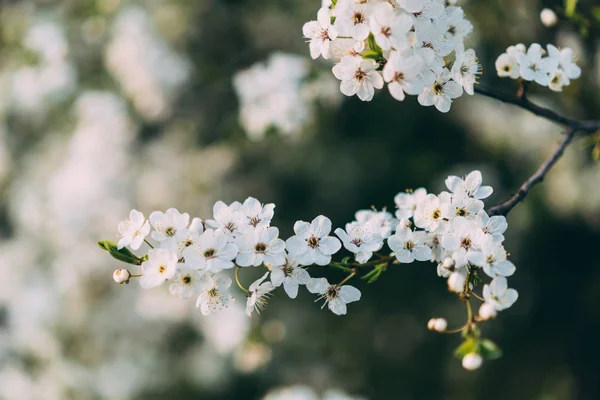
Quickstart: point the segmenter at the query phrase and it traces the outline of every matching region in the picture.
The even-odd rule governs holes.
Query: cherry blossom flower
[[[228,242],[226,233],[222,230],[216,231],[209,229],[202,234],[196,243],[186,248],[183,252],[185,263],[203,271],[210,273],[216,273],[225,269],[229,269],[234,267],[233,259],[235,258],[238,252],[238,248],[235,244]]]
[[[130,213],[129,217],[119,223],[118,228],[119,234],[121,237],[118,243],[118,249],[128,246],[134,250],[138,250],[150,232],[150,225],[142,213],[134,209],[130,211]]]
[[[155,210],[149,217],[150,223],[155,230],[152,233],[152,238],[158,241],[164,241],[172,238],[180,231],[185,230],[189,222],[189,213],[180,214],[178,210],[174,208],[170,208],[164,213]]]
[[[217,201],[213,207],[213,219],[206,220],[206,225],[215,230],[220,229],[224,229],[231,235],[235,232],[244,221],[242,212],[242,204],[236,201],[228,205],[221,201]]]
[[[218,274],[211,276],[207,274],[201,277],[200,282],[201,292],[198,298],[197,297],[196,307],[200,309],[202,314],[206,316],[214,314],[228,307],[235,300],[229,291],[232,281],[228,276]]]
[[[355,254],[356,260],[359,263],[365,263],[373,256],[373,252],[378,251],[383,245],[383,239],[380,234],[372,231],[365,224],[358,222],[354,222],[346,224],[346,230],[339,228],[335,229],[335,234],[340,238],[345,248]]]
[[[332,312],[337,315],[345,315],[347,312],[347,304],[353,302],[360,300],[361,296],[361,292],[355,287],[348,285],[338,286],[340,285],[330,285],[326,278],[313,278],[307,283],[307,288],[311,293],[320,295],[319,299],[325,299],[323,306],[327,305]]]
[[[362,101],[369,101],[373,99],[375,90],[383,88],[383,79],[377,70],[377,63],[371,59],[363,59],[359,57],[346,56],[342,58],[341,62],[333,67],[333,72],[336,78],[341,80],[340,88],[342,93],[347,96],[352,96],[356,94]]]
[[[287,256],[286,263],[282,265],[272,267],[270,279],[272,283],[275,287],[283,286],[286,293],[290,298],[295,299],[298,293],[299,285],[305,285],[310,281],[310,276],[308,272],[298,264],[296,260],[289,254]]]
[[[148,259],[141,264],[142,272],[142,276],[140,279],[140,284],[142,288],[151,288],[160,285],[167,280],[171,279],[174,275],[176,271],[178,261],[177,254],[171,250],[163,249],[151,249],[148,253]]]
[[[200,292],[201,290],[201,281],[202,273],[196,269],[184,266],[180,266],[172,279],[169,288],[170,293],[173,295],[183,299],[187,299]]]
[[[289,253],[302,265],[309,265],[313,264],[322,265],[326,265],[330,263],[332,255],[341,249],[341,243],[337,238],[328,236],[331,231],[331,222],[328,218],[321,215],[317,217],[310,223],[302,221],[297,221],[294,226],[294,232],[297,234],[286,241],[286,247]]]
[[[402,263],[411,263],[415,260],[422,261],[430,261],[432,254],[431,248],[425,245],[426,237],[423,232],[414,232],[405,226],[401,226],[395,231],[397,232],[388,239],[388,245],[394,252],[397,259]]]
[[[238,246],[239,252],[236,258],[236,262],[240,267],[255,266],[259,266],[264,262],[273,266],[282,265],[285,261],[285,244],[283,240],[278,238],[279,232],[278,228],[273,227],[262,229],[245,229],[235,240],[236,245]]]
[[[249,197],[244,202],[241,209],[241,215],[242,223],[257,228],[265,228],[269,226],[274,214],[275,205],[271,203],[263,205],[255,198]]]
[[[393,51],[390,56],[383,70],[383,78],[388,84],[388,88],[390,93],[395,100],[403,101],[405,97],[405,93],[412,95],[417,95],[424,90],[424,81],[419,77],[424,67],[424,62],[422,58],[417,55],[406,57],[397,51]]]
[[[462,95],[463,91],[462,86],[456,82],[452,81],[448,69],[444,68],[441,73],[437,75],[436,79],[431,86],[425,87],[424,91],[418,96],[419,103],[424,106],[430,106],[434,105],[439,111],[444,113],[449,111],[451,106],[452,100]]]
[[[398,220],[412,218],[417,207],[417,205],[422,203],[425,199],[427,195],[427,190],[423,188],[419,188],[415,190],[408,192],[402,192],[397,194],[394,199],[395,204],[398,209],[395,214]]]
[[[270,272],[267,272],[259,279],[254,282],[250,285],[249,290],[246,307],[246,315],[251,316],[252,312],[255,311],[259,314],[266,306],[271,293],[276,287],[270,282],[264,282]]]
[[[326,59],[330,58],[330,44],[332,40],[336,39],[338,33],[336,28],[331,25],[329,12],[328,8],[322,7],[317,14],[317,21],[310,21],[303,26],[303,35],[310,40],[310,54],[313,59],[315,59],[322,55]]]
[[[464,180],[462,178],[455,176],[449,176],[445,181],[447,188],[454,194],[459,195],[463,194],[476,199],[484,199],[490,196],[493,192],[493,188],[489,186],[482,186],[483,181],[481,171],[475,170],[468,174]]]
[[[483,291],[483,295],[485,302],[494,306],[498,312],[510,307],[515,303],[518,298],[518,292],[514,289],[508,288],[506,277],[495,277],[489,285],[484,285]]]

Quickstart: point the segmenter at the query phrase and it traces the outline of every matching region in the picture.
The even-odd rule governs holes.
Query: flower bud
[[[479,354],[475,353],[470,353],[466,355],[465,355],[462,360],[462,366],[467,370],[471,371],[479,368],[482,364],[483,360],[481,356]]]
[[[448,326],[447,320],[443,318],[439,318],[435,320],[434,329],[435,331],[440,332],[444,332],[447,328],[447,324]]]
[[[438,263],[437,268],[437,272],[438,276],[443,278],[447,278],[450,276],[451,272],[451,271],[445,268],[444,268],[442,263]]]
[[[526,53],[527,51],[527,47],[522,43],[518,43],[520,44],[516,44],[515,47],[517,50],[523,53]]]
[[[540,18],[543,25],[548,28],[553,26],[557,24],[558,20],[556,13],[552,10],[548,8],[544,8],[541,12],[540,14]]]
[[[429,330],[435,330],[435,325],[437,321],[437,319],[435,318],[431,318],[428,322],[427,326]]]
[[[450,291],[454,292],[459,293],[463,292],[466,278],[467,277],[458,272],[453,272],[449,277],[447,281],[448,287]]]
[[[453,259],[449,257],[446,257],[443,261],[443,267],[447,269],[452,269],[455,265],[455,263]]]
[[[488,320],[496,317],[497,313],[497,311],[495,307],[491,304],[487,303],[484,303],[480,306],[479,311],[479,316],[484,320]]]
[[[118,269],[114,271],[113,276],[114,281],[119,284],[128,283],[131,276],[131,273],[126,269]]]

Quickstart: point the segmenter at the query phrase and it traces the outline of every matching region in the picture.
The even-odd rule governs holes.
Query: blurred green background
[[[285,238],[292,234],[293,222],[327,214],[338,227],[353,219],[355,210],[372,206],[393,208],[396,192],[422,186],[439,193],[446,176],[481,168],[485,182],[496,188],[487,205],[502,201],[531,174],[556,143],[561,129],[522,111],[481,97],[460,97],[447,115],[419,106],[414,96],[399,104],[382,90],[370,104],[341,97],[327,61],[311,61],[300,28],[315,16],[320,0],[185,0],[1,1],[0,13],[0,399],[259,399],[278,387],[303,384],[319,393],[332,388],[369,399],[600,399],[600,260],[600,165],[592,160],[592,140],[578,139],[546,181],[510,214],[506,245],[518,270],[510,282],[521,294],[515,306],[484,326],[484,334],[503,347],[505,356],[473,372],[464,371],[452,354],[460,338],[426,331],[427,319],[444,316],[454,326],[464,322],[464,309],[436,274],[435,264],[395,265],[377,283],[354,282],[364,294],[344,318],[319,309],[305,289],[292,301],[280,290],[260,317],[246,318],[240,307],[214,318],[203,318],[190,302],[172,298],[165,287],[143,291],[137,285],[117,286],[110,277],[119,264],[97,248],[96,240],[116,237],[116,225],[133,207],[146,213],[171,207],[208,219],[215,200],[242,201],[249,195],[277,205],[273,223]],[[576,118],[600,118],[600,39],[593,26],[583,37],[577,23],[562,20],[556,28],[543,28],[538,16],[543,7],[561,7],[561,2],[508,0],[458,0],[475,28],[469,43],[476,50],[484,71],[481,84],[508,92],[517,90],[514,81],[497,79],[493,61],[512,43],[552,43],[573,48],[584,74],[560,95],[541,87],[533,90],[534,100]],[[274,101],[279,108],[292,96],[290,110],[301,114],[286,134],[274,127],[263,137],[246,134],[233,82],[236,73],[281,52],[293,55],[301,76]],[[256,93],[284,87],[286,68],[256,82]],[[590,15],[594,0],[577,4],[581,14]],[[343,276],[333,270],[327,276],[337,281]],[[242,277],[251,283],[258,270]],[[267,118],[282,110],[266,108]]]

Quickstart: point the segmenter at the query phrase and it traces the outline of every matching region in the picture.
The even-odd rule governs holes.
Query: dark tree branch
[[[550,170],[562,156],[567,146],[570,144],[577,132],[575,128],[569,128],[566,132],[559,145],[555,151],[551,155],[538,169],[535,173],[522,184],[517,193],[504,202],[489,209],[487,211],[489,215],[506,215],[520,202],[522,202],[532,188],[534,186],[542,181]]]
[[[476,86],[474,91],[480,94],[500,101],[509,104],[515,105],[528,111],[538,116],[570,128],[575,131],[590,135],[600,130],[600,120],[585,121],[581,121],[565,117],[549,109],[537,105],[528,100],[524,93],[520,96],[516,95],[511,95],[495,91],[491,89],[479,86]]]

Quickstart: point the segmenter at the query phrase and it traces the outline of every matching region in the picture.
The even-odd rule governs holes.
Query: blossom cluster
[[[474,85],[481,70],[474,51],[470,49],[465,50],[464,40],[472,32],[472,25],[465,17],[462,8],[448,4],[443,0],[377,0],[373,1],[339,0],[319,9],[316,21],[307,22],[303,27],[303,35],[309,40],[311,57],[315,59],[321,56],[325,59],[332,59],[337,63],[333,68],[334,76],[339,79],[341,92],[348,96],[357,95],[362,101],[371,101],[376,89],[382,89],[385,81],[391,94],[396,100],[403,101],[406,95],[418,95],[418,102],[424,106],[435,106],[440,112],[448,112],[453,99],[460,97],[465,92],[472,95]]]
[[[245,69],[238,71],[233,78],[233,85],[240,104],[239,120],[248,137],[253,140],[262,140],[270,129],[275,129],[278,133],[287,136],[296,134],[312,121],[314,114],[314,103],[319,102],[325,105],[337,105],[340,96],[335,79],[329,75],[312,73],[307,57],[277,52],[271,55],[265,62],[258,62]]]
[[[507,48],[506,52],[500,55],[497,59],[495,64],[497,71],[499,77],[508,77],[514,79],[522,79],[526,81],[533,81],[542,86],[546,86],[554,91],[561,92],[564,87],[569,85],[571,80],[578,79],[581,75],[581,71],[580,67],[576,65],[572,49],[568,48],[559,49],[551,44],[547,44],[547,50],[543,49],[541,45],[534,43],[528,48],[523,44],[518,44]]]
[[[394,214],[386,210],[367,209],[356,212],[354,221],[332,231],[332,222],[321,214],[310,222],[298,221],[293,225],[294,235],[284,240],[279,237],[279,228],[272,226],[275,204],[263,204],[251,196],[243,202],[226,203],[219,201],[214,205],[212,218],[203,220],[171,208],[165,212],[153,211],[147,220],[138,210],[131,210],[129,217],[120,223],[118,244],[99,243],[116,258],[140,266],[140,274],[133,274],[127,269],[116,270],[113,277],[119,283],[127,282],[133,277],[139,277],[142,288],[152,288],[168,282],[170,294],[182,298],[197,297],[196,305],[204,315],[214,314],[230,305],[234,298],[230,291],[233,281],[226,271],[236,267],[235,282],[246,295],[246,314],[262,310],[278,286],[293,300],[303,285],[336,315],[347,314],[347,304],[360,300],[361,292],[355,287],[344,283],[358,275],[369,282],[375,281],[392,264],[409,264],[415,261],[432,262],[437,265],[437,274],[447,280],[448,289],[469,305],[471,295],[482,301],[477,317],[470,319],[465,327],[468,336],[477,344],[475,323],[493,318],[501,311],[511,307],[518,297],[517,291],[508,287],[507,278],[514,274],[516,268],[508,259],[503,243],[507,224],[504,216],[487,216],[483,200],[492,194],[492,187],[482,185],[482,174],[475,170],[464,178],[450,176],[444,181],[448,190],[434,195],[422,188],[397,194],[394,200],[397,208]],[[335,267],[349,274],[340,283],[332,284],[325,278],[310,277],[307,267]],[[249,267],[265,268],[263,275],[246,289],[238,277],[240,270]],[[429,324],[430,330],[445,331],[448,323],[442,319],[432,319]],[[337,261],[332,259],[343,247],[353,256]],[[148,252],[140,258],[128,249],[139,251],[145,243]],[[474,290],[486,280],[480,296]],[[381,251],[386,243],[391,252]],[[481,357],[475,348],[471,353]]]

